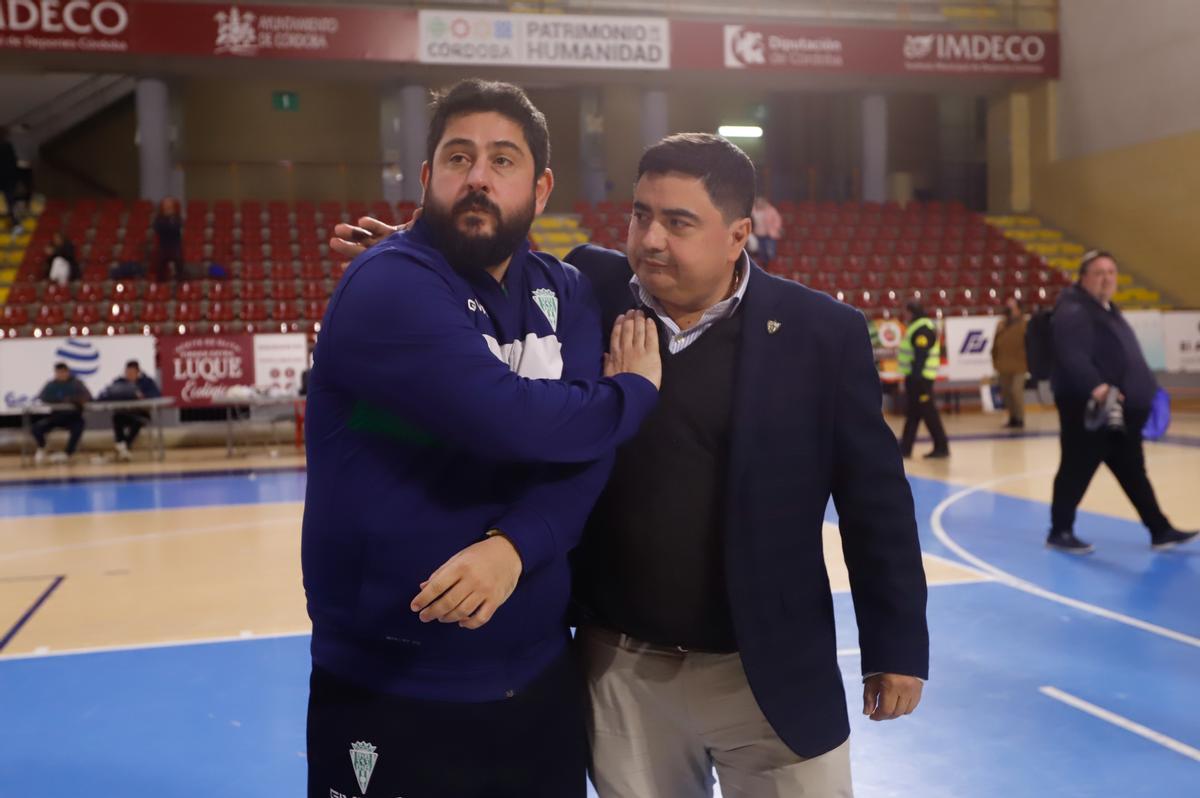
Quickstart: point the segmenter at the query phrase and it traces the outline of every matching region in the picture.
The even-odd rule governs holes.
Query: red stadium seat
[[[112,288],[111,297],[116,300],[127,302],[137,300],[139,296],[141,284],[138,282],[130,280],[122,280],[115,283]]]
[[[40,327],[51,327],[63,324],[64,320],[64,312],[62,304],[43,304],[38,309],[35,318],[35,323]]]
[[[156,324],[166,322],[170,317],[168,305],[162,301],[155,303],[146,303],[143,307],[141,318],[143,322]]]
[[[228,322],[233,320],[234,316],[234,310],[232,305],[227,302],[214,301],[209,303],[207,315],[208,321],[219,322]]]
[[[70,300],[70,287],[60,285],[56,283],[51,283],[46,286],[42,297],[42,301],[47,304],[60,303]]]
[[[149,302],[157,303],[170,301],[173,295],[174,287],[171,283],[163,283],[151,282],[146,284],[146,290],[145,299]]]
[[[288,280],[286,281],[272,283],[272,297],[277,300],[291,301],[297,299],[299,293],[297,290],[295,280]]]
[[[85,302],[81,301],[76,303],[70,317],[70,322],[74,325],[92,325],[97,323],[104,314],[106,305],[98,305],[92,302]]]
[[[242,321],[263,321],[269,318],[268,306],[260,302],[242,302],[238,316]],[[210,317],[216,319],[210,310]]]
[[[325,299],[319,300],[310,300],[305,303],[304,308],[303,317],[311,321],[318,321],[323,318],[327,303]]]
[[[307,260],[302,263],[300,274],[301,279],[308,281],[322,281],[325,277],[325,271],[322,265],[319,261],[311,260]]]
[[[260,301],[265,300],[267,295],[266,286],[265,282],[251,281],[243,281],[240,286],[240,296],[241,300]],[[229,297],[221,297],[226,300]]]
[[[32,303],[38,299],[38,286],[33,283],[19,283],[13,285],[8,296],[8,305]]]
[[[301,295],[304,300],[325,300],[329,295],[329,289],[326,287],[324,279],[320,281],[306,281],[302,283]]]

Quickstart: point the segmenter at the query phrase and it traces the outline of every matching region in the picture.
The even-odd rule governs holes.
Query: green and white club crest
[[[351,744],[350,755],[352,764],[361,791],[365,794],[378,758],[376,751],[376,746],[366,742],[356,742]]]
[[[558,308],[558,300],[554,291],[550,289],[543,288],[532,291],[532,297],[548,320],[553,330],[557,332]]]

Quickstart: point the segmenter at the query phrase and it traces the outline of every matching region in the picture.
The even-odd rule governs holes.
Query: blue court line
[[[69,514],[86,514],[251,504],[303,502],[307,475],[303,470],[286,470],[277,472],[249,472],[238,475],[220,476],[190,474],[173,478],[92,481],[84,484],[58,483],[17,487],[0,485],[0,518],[33,517]]]
[[[52,582],[9,630],[0,640],[0,653],[4,649],[47,600],[65,579],[65,575],[59,575],[54,577]]]
[[[306,472],[306,466],[279,466],[277,467],[261,467],[229,468],[198,471],[182,471],[128,474],[117,473],[104,475],[47,477],[7,480],[0,480],[0,489],[12,486],[24,487],[45,485],[82,484],[89,484],[115,482],[133,482],[212,477],[217,476],[241,476],[257,474]]]
[[[1058,438],[1060,433],[1056,430],[1046,430],[1044,431],[1017,431],[952,435],[947,436],[950,442],[963,441],[1022,440],[1027,439]],[[1167,435],[1156,441],[1147,440],[1146,444],[1163,443],[1181,446],[1200,448],[1200,437],[1181,435]],[[932,443],[932,438],[926,435],[917,437],[916,442],[925,443]]]

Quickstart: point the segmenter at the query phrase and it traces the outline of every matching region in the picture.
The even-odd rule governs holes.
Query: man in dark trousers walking
[[[935,324],[928,316],[920,302],[913,300],[906,305],[908,327],[899,351],[899,369],[905,380],[906,418],[900,444],[901,454],[906,458],[911,457],[919,424],[924,421],[933,439],[934,449],[924,456],[929,460],[949,457],[948,441],[937,406],[934,391],[940,361],[940,342]]]
[[[1194,539],[1198,533],[1175,530],[1162,512],[1146,472],[1142,435],[1158,385],[1132,329],[1112,300],[1117,288],[1118,265],[1108,252],[1093,251],[1082,257],[1078,283],[1066,289],[1058,301],[1051,321],[1054,361],[1051,379],[1060,421],[1061,462],[1054,482],[1050,532],[1046,541],[1049,547],[1075,554],[1088,554],[1094,548],[1073,533],[1077,507],[1101,462],[1107,465],[1133,504],[1149,532],[1153,549],[1167,549]]]

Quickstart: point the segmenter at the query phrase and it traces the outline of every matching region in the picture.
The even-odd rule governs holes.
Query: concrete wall
[[[188,198],[200,199],[231,197],[239,199],[307,199],[371,200],[381,197],[379,125],[380,93],[376,86],[305,81],[224,80],[197,78],[172,86],[182,110],[182,159],[185,165]],[[289,90],[299,96],[297,111],[277,111],[272,105],[272,92]],[[281,161],[294,162],[290,170]]]
[[[1029,210],[1086,244],[1112,250],[1126,268],[1179,304],[1200,308],[1200,120],[1200,47],[1200,4],[1186,0],[1062,0],[1063,69],[1060,82],[1042,84],[993,99],[989,107],[989,199],[992,211]]]

